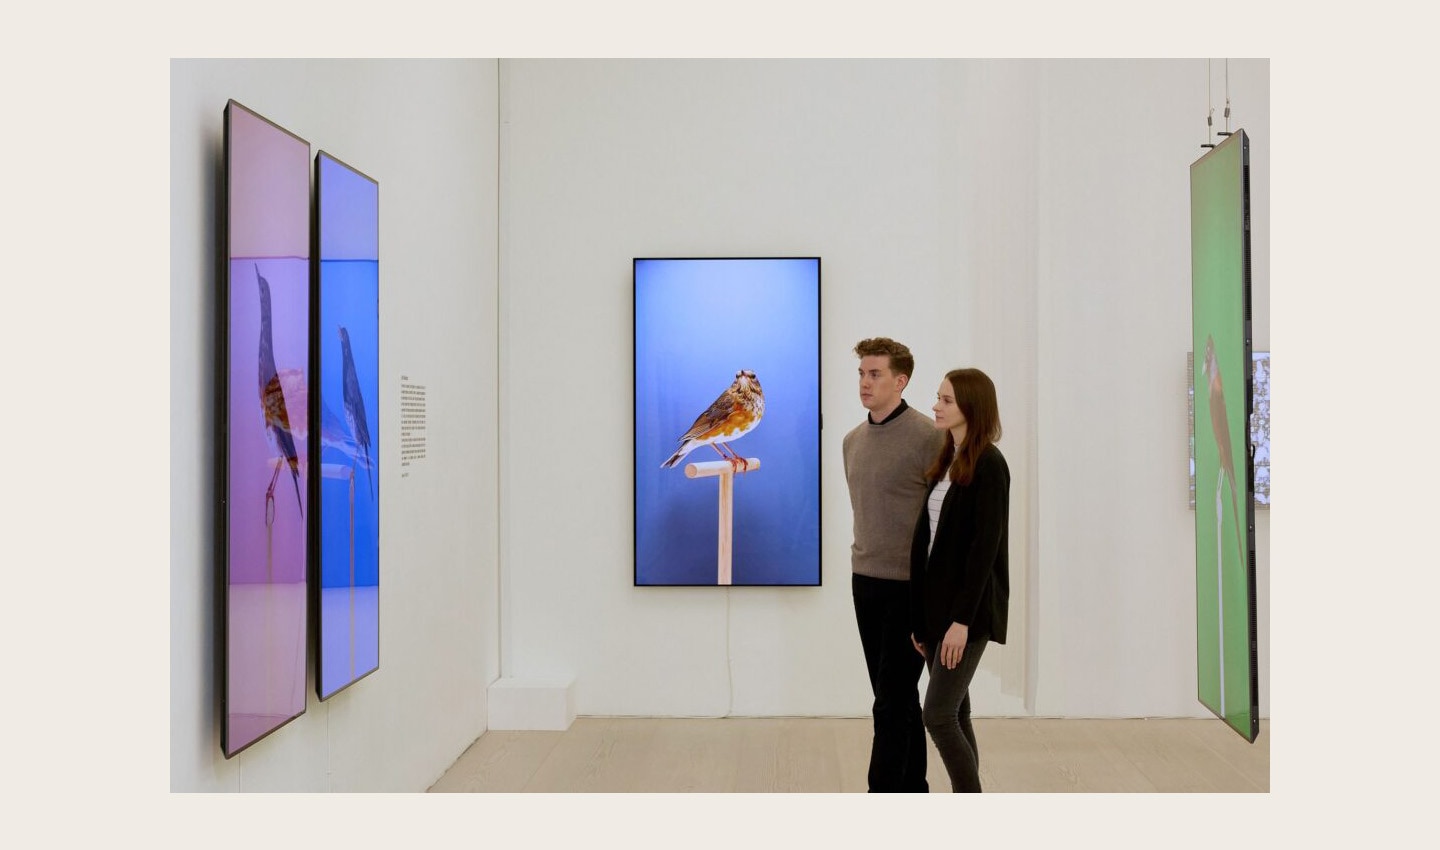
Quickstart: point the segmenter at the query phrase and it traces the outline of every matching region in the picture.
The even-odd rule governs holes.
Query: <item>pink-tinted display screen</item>
[[[225,532],[224,671],[222,746],[227,759],[304,712],[306,701],[307,593],[309,289],[310,207],[309,143],[231,100],[225,111],[225,206],[226,274],[222,301],[225,314],[223,418],[226,424],[223,523]]]

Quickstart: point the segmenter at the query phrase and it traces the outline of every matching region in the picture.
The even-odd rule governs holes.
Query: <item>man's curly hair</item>
[[[878,356],[888,356],[892,373],[904,375],[908,378],[912,377],[915,364],[914,358],[907,346],[887,337],[878,337],[861,340],[853,349],[857,357]]]

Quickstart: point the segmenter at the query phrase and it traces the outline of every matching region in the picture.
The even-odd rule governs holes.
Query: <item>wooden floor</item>
[[[864,792],[871,737],[869,718],[740,718],[718,719],[581,717],[566,732],[488,731],[428,790],[438,792]],[[985,792],[1269,792],[1269,721],[1264,719],[1253,745],[1216,719],[975,719],[974,724],[981,754],[981,781]],[[931,792],[950,792],[949,782],[932,742],[927,767]]]

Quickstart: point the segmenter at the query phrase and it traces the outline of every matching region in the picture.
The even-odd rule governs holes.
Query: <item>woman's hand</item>
[[[924,644],[918,641],[912,632],[911,636],[912,644],[920,655],[928,661],[928,655],[926,654]]]
[[[953,670],[959,663],[968,639],[968,626],[952,622],[943,639],[940,649],[940,661],[946,669]]]

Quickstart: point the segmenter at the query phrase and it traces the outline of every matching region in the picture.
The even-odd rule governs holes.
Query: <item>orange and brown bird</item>
[[[679,446],[671,457],[661,464],[662,468],[673,467],[697,447],[709,444],[738,471],[748,471],[748,462],[733,452],[728,443],[750,432],[759,424],[764,412],[763,391],[754,371],[742,370],[736,372],[734,381],[679,439]]]
[[[292,431],[281,372],[277,369],[273,348],[270,290],[267,280],[259,273],[257,264],[256,271],[260,297],[261,315],[258,368],[259,395],[267,434],[283,456],[281,465],[277,465],[266,493],[266,511],[267,525],[273,520],[274,491],[282,465],[288,465],[294,482],[298,505],[303,517],[303,506],[298,485],[299,461],[295,438]]]
[[[1214,347],[1213,337],[1207,335],[1202,371],[1202,375],[1207,379],[1209,410],[1213,435],[1216,443],[1222,475],[1229,484],[1236,533],[1237,549],[1241,546],[1242,536],[1237,491],[1239,484],[1236,474],[1223,386]],[[1238,563],[1244,565],[1247,561],[1241,548]],[[1220,483],[1217,479],[1217,497]]]

